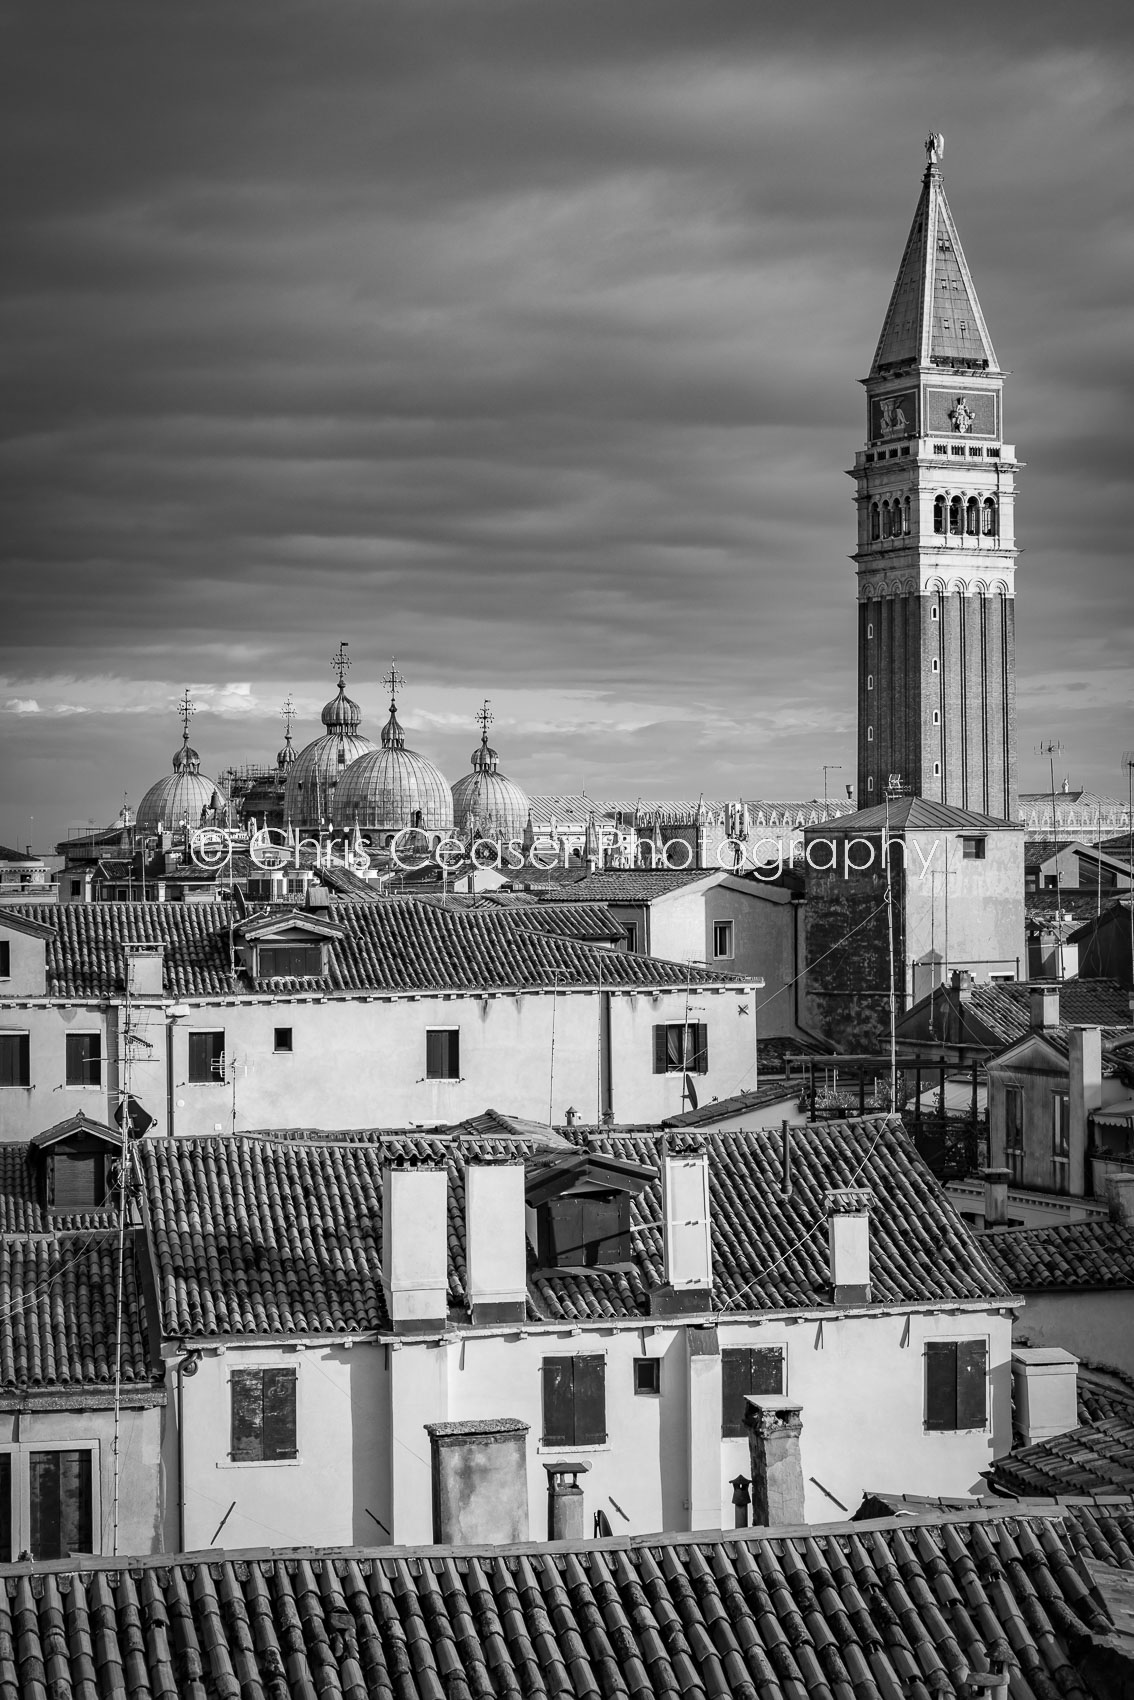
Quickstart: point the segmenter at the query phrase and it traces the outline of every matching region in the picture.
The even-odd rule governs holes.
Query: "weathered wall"
[[[166,1480],[162,1465],[163,1434],[166,1424],[166,1407],[157,1403],[138,1408],[125,1402],[120,1413],[120,1451],[118,1517],[118,1551],[141,1555],[163,1550],[166,1534]],[[18,1444],[22,1452],[34,1451],[39,1444],[64,1442],[77,1447],[93,1443],[97,1449],[97,1499],[94,1518],[95,1552],[113,1552],[114,1464],[114,1409],[72,1409],[25,1409],[20,1412],[0,1411],[0,1445]],[[14,1490],[21,1473],[22,1465],[14,1463]]]

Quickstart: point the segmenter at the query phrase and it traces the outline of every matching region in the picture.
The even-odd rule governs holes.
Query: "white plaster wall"
[[[1024,932],[1023,833],[1011,831],[989,831],[985,837],[986,856],[982,859],[965,859],[960,835],[944,829],[940,832],[916,831],[903,834],[907,848],[904,890],[905,914],[905,969],[908,999],[913,998],[913,963],[934,948],[946,960],[947,969],[965,967],[978,980],[987,980],[990,972],[1015,972],[1018,959],[1020,976],[1027,977],[1027,959]],[[894,873],[901,867],[901,851],[894,851]],[[853,854],[860,858],[866,853],[856,848]]]
[[[322,1344],[289,1351],[270,1345],[233,1346],[202,1358],[197,1374],[184,1378],[184,1549],[197,1550],[214,1545],[227,1549],[300,1544],[330,1545],[385,1544],[388,1536],[366,1510],[390,1527],[389,1409],[385,1347],[366,1341],[350,1347]],[[291,1367],[297,1371],[297,1461],[234,1463],[230,1460],[231,1414],[229,1380],[233,1369]],[[235,1506],[218,1537],[216,1531],[233,1501]]]
[[[132,1555],[144,1555],[163,1550],[165,1541],[166,1481],[161,1462],[166,1410],[158,1405],[136,1408],[124,1404],[120,1413],[120,1455],[118,1513],[118,1551]],[[0,1440],[34,1448],[37,1443],[64,1442],[76,1446],[96,1443],[100,1513],[95,1520],[95,1551],[108,1554],[114,1550],[113,1531],[114,1475],[114,1410],[71,1409],[26,1411],[0,1415]]]
[[[4,911],[0,908],[0,937],[9,943],[10,975],[0,982],[0,995],[7,997],[28,997],[43,996],[46,984],[46,941],[11,925],[5,925]]]
[[[0,1001],[0,1032],[26,1032],[29,1037],[29,1087],[0,1086],[0,1139],[25,1139],[81,1111],[99,1122],[108,1121],[108,1088],[116,1070],[108,1046],[106,1010],[97,1004],[41,1005],[21,1008]],[[66,1086],[66,1033],[83,1031],[98,1034],[103,1062],[100,1086]]]
[[[1062,1346],[1087,1363],[1101,1367],[1112,1367],[1134,1374],[1134,1289],[1026,1293],[1026,1305],[1019,1330],[1033,1346]]]

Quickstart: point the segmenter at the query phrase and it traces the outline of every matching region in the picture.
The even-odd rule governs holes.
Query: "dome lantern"
[[[362,710],[345,692],[345,677],[351,663],[346,653],[349,644],[343,639],[331,661],[332,670],[337,674],[338,686],[336,696],[324,706],[320,716],[325,732],[293,756],[286,769],[287,778],[284,799],[284,825],[317,830],[328,823],[337,785],[350,764],[375,749],[373,742],[360,733]]]
[[[454,830],[458,836],[468,839],[479,837],[502,843],[521,842],[530,818],[530,802],[523,789],[498,771],[498,753],[488,744],[488,730],[493,720],[489,699],[485,699],[476,719],[481,728],[481,742],[470,758],[472,771],[453,786]]]
[[[136,828],[141,834],[195,828],[203,824],[228,825],[230,807],[228,798],[214,781],[201,773],[199,753],[189,745],[189,722],[196,710],[187,687],[176,708],[183,724],[182,744],[172,758],[172,772],[151,786],[143,797],[136,815]]]
[[[353,762],[341,777],[332,803],[332,824],[339,830],[359,829],[393,834],[409,827],[443,835],[453,829],[452,796],[447,783],[433,763],[406,746],[405,733],[397,718],[397,690],[407,682],[394,663],[382,682],[390,691],[389,718],[381,734],[381,747]]]

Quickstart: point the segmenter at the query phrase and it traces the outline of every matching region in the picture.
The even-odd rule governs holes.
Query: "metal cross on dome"
[[[488,729],[493,722],[494,718],[490,708],[490,699],[484,699],[483,705],[474,718],[481,727],[483,736],[487,738]]]
[[[196,706],[192,701],[188,687],[186,686],[183,697],[178,701],[177,710],[183,723],[183,735],[187,743],[189,735],[189,722],[196,710]]]
[[[341,640],[337,654],[332,658],[331,665],[333,670],[337,671],[340,688],[345,687],[345,676],[351,664],[350,658],[345,654],[349,644],[347,640]]]
[[[391,707],[395,706],[397,690],[405,686],[407,682],[405,677],[399,671],[396,664],[396,660],[392,658],[389,672],[383,678],[381,682],[385,688],[389,690],[391,698]]]
[[[281,713],[285,723],[285,737],[290,739],[293,721],[296,713],[294,706],[292,694],[290,692],[282,708]]]

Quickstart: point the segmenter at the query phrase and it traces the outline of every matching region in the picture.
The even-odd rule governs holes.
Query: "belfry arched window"
[[[871,541],[878,541],[881,535],[881,516],[879,504],[873,503],[871,509],[870,532]]]
[[[963,534],[964,515],[962,497],[955,496],[950,500],[949,509],[949,532],[953,535],[959,535]]]
[[[882,537],[885,539],[891,537],[892,533],[892,524],[891,511],[889,502],[882,503]]]
[[[982,528],[984,536],[997,536],[997,512],[996,503],[991,497],[984,501],[982,519]]]
[[[978,500],[975,496],[968,499],[966,517],[966,534],[972,536],[979,536],[980,524],[980,505]]]
[[[943,495],[938,495],[934,501],[934,519],[933,526],[935,534],[944,534],[946,528],[945,519],[946,503]]]
[[[911,515],[910,498],[907,496],[904,501],[903,528],[903,532],[908,535],[911,528]]]

